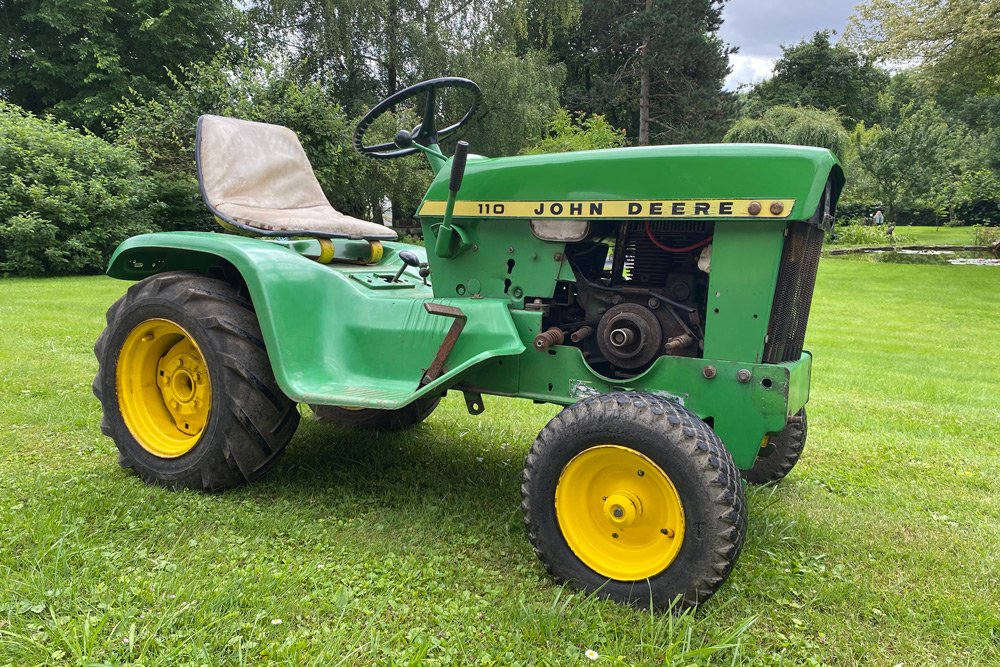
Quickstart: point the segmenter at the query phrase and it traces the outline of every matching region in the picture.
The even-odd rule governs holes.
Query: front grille
[[[766,364],[798,360],[801,355],[820,256],[824,233],[821,229],[803,222],[791,222],[783,251],[764,350],[763,360]]]

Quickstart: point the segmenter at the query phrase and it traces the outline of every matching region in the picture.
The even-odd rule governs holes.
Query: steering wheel
[[[358,124],[353,137],[354,146],[358,152],[380,159],[389,159],[412,154],[420,150],[412,145],[415,142],[425,146],[436,143],[441,139],[455,132],[471,118],[481,97],[480,87],[471,80],[457,77],[442,77],[421,82],[397,92],[381,101],[364,116]],[[402,102],[426,92],[423,115],[420,123],[411,132],[401,131],[395,141],[374,145],[365,145],[363,139],[366,131],[376,120],[389,110]],[[436,91],[440,88],[460,88],[473,92],[473,100],[467,112],[459,121],[443,129],[437,130],[435,125],[436,105]]]

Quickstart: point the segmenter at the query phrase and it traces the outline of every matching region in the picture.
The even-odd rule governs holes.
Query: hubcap
[[[207,424],[211,405],[211,384],[207,365],[197,344],[188,332],[175,323],[162,319],[151,319],[141,323],[128,334],[119,352],[116,374],[116,381],[119,406],[124,422],[137,442],[150,453],[161,458],[176,458],[190,451],[198,442]]]
[[[586,565],[601,575],[615,580],[634,581],[655,576],[667,568],[677,556],[684,538],[684,513],[677,490],[668,476],[655,462],[636,450],[621,445],[599,445],[581,452],[564,467],[556,487],[555,498],[556,516],[563,536],[573,552]]]

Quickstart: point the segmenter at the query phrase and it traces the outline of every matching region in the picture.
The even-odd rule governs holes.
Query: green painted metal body
[[[433,287],[425,285],[409,267],[400,284],[389,284],[382,278],[400,268],[399,251],[407,248],[426,258],[423,247],[384,242],[385,252],[378,265],[320,264],[307,257],[319,254],[316,242],[260,240],[225,234],[176,232],[136,236],[122,244],[111,259],[108,274],[133,281],[162,271],[193,270],[209,273],[239,271],[253,300],[277,382],[288,397],[301,402],[384,409],[401,407],[422,396],[453,389],[524,398],[566,405],[592,394],[618,389],[648,391],[671,397],[711,423],[743,469],[752,465],[765,433],[779,431],[808,399],[811,356],[780,364],[760,363],[786,230],[791,220],[815,220],[827,182],[832,179],[837,193],[844,179],[829,151],[792,147],[727,145],[631,149],[495,159],[470,157],[459,200],[507,201],[763,198],[795,200],[792,211],[781,219],[716,219],[703,358],[662,356],[642,374],[626,379],[607,378],[593,371],[576,347],[558,345],[540,353],[531,346],[542,325],[542,314],[530,307],[534,299],[551,298],[558,280],[573,280],[564,242],[541,240],[532,233],[529,218],[456,216],[454,223],[469,241],[451,258],[430,257]],[[426,312],[426,302],[458,307],[468,320],[438,379],[421,387],[420,379],[439,349],[453,320]],[[448,169],[441,169],[426,197],[427,203],[446,200]],[[441,218],[425,214],[421,220],[429,248]],[[336,241],[339,255],[358,253],[361,242]],[[750,382],[736,379],[740,370],[751,371]],[[712,379],[704,376],[708,364],[717,371]],[[593,224],[621,224],[613,219]]]

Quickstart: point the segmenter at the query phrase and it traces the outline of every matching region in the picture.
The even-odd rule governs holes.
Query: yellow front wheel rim
[[[163,319],[150,319],[141,323],[130,332],[121,346],[116,369],[116,385],[120,412],[125,423],[135,440],[149,453],[162,458],[176,458],[192,450],[200,439],[208,422],[211,405],[211,383],[208,368],[200,349],[192,336],[176,323]]]
[[[652,577],[664,571],[676,558],[684,539],[684,512],[676,487],[664,471],[650,459],[636,450],[621,445],[599,445],[581,452],[564,467],[557,484],[555,494],[556,517],[562,534],[572,551],[588,567],[603,576],[621,581],[636,581]]]

